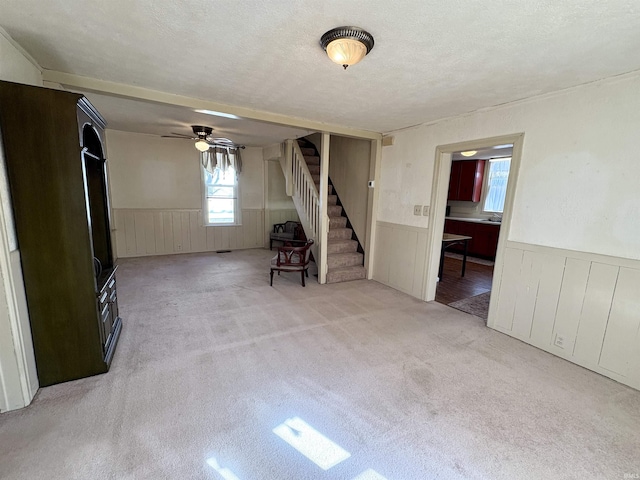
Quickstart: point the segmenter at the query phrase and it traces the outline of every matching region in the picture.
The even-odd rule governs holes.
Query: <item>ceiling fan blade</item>
[[[232,148],[236,148],[245,149],[245,146],[243,145],[236,144],[232,142],[230,143],[209,142],[208,142],[210,146],[217,147]]]
[[[171,135],[163,135],[160,137],[167,138],[176,138],[191,139],[195,139],[193,136],[172,132]]]

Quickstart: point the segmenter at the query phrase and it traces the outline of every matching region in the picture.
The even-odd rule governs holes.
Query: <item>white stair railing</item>
[[[322,212],[319,194],[298,143],[293,140],[287,140],[283,168],[285,176],[287,194],[291,195],[307,238],[314,240],[312,252],[317,262],[320,258],[320,253],[324,247],[321,235]]]

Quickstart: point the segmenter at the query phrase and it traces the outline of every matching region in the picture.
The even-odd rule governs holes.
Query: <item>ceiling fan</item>
[[[217,138],[211,137],[213,129],[214,128],[206,126],[195,125],[191,126],[193,133],[195,136],[172,132],[172,135],[162,135],[163,138],[176,138],[196,140],[195,146],[199,151],[203,152],[207,151],[210,147],[221,147],[240,148],[244,150],[245,146],[236,144],[230,139],[221,137]]]

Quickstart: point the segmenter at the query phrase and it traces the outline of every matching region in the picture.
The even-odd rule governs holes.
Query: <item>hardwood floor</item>
[[[443,275],[443,277],[437,285],[435,301],[440,303],[447,304],[487,292],[491,290],[491,286],[493,274],[493,266],[483,265],[467,261],[466,268],[465,277],[461,277],[461,271],[462,261],[454,258],[445,257]]]

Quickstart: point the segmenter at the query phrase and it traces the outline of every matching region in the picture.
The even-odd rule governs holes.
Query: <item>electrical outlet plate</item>
[[[565,338],[563,335],[557,334],[556,335],[554,345],[560,348],[563,348],[564,350],[565,342]]]
[[[422,206],[420,205],[415,205],[414,208],[414,215],[420,216],[422,211]]]
[[[423,205],[422,214],[423,216],[427,216],[429,215],[429,211],[430,209],[429,205],[425,205],[424,207]]]

